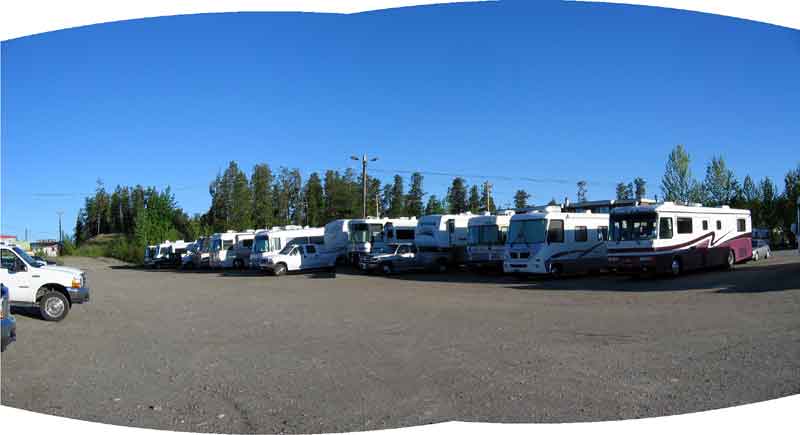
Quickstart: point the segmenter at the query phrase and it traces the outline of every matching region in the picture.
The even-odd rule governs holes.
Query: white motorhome
[[[388,218],[384,225],[380,240],[381,244],[413,243],[414,239],[416,226],[418,221],[417,221],[416,217],[399,217],[397,218]]]
[[[733,209],[727,206],[705,207],[700,204],[680,205],[669,201],[658,204],[617,208],[610,215],[611,239],[608,244],[609,267],[619,272],[634,273],[669,273],[676,275],[688,270],[719,266],[733,267],[737,263],[752,259],[751,216],[749,210]]]
[[[316,228],[296,226],[291,225],[282,227],[274,227],[268,230],[259,230],[255,235],[249,259],[250,265],[253,268],[266,269],[268,264],[266,259],[278,253],[286,246],[290,244],[304,244],[311,243],[319,245],[323,245],[324,239],[324,228]]]
[[[558,276],[564,273],[597,272],[606,266],[606,242],[608,238],[608,214],[600,213],[563,211],[560,206],[548,206],[539,211],[515,215],[511,218],[506,245],[507,254],[503,263],[503,272],[517,274],[547,274]]]
[[[439,265],[439,270],[443,271],[450,265],[463,263],[466,258],[466,247],[468,239],[468,227],[469,219],[475,216],[470,213],[456,214],[428,215],[420,218],[415,229],[414,241],[422,261]]]
[[[227,256],[232,268],[243,269],[249,266],[250,262],[250,257],[255,238],[256,230],[249,230],[237,234],[233,248],[229,251]]]
[[[505,253],[505,246],[509,225],[514,212],[507,211],[500,214],[494,215],[487,214],[470,218],[468,222],[468,236],[466,252],[468,268],[476,269],[491,269],[502,270]]]
[[[211,237],[209,248],[209,267],[214,268],[220,268],[224,267],[228,259],[228,252],[235,244],[237,235],[236,231],[230,230],[223,233],[214,233]],[[232,264],[232,260],[231,258],[230,264]]]

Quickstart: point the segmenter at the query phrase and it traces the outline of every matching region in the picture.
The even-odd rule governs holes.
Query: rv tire
[[[556,278],[560,278],[561,277],[563,273],[563,269],[561,265],[559,264],[552,264],[550,267],[550,272],[552,276]]]
[[[445,260],[439,260],[437,263],[437,270],[439,273],[443,273],[447,271],[447,264]]]
[[[727,257],[727,259],[726,266],[728,270],[733,270],[735,266],[735,255],[733,250],[729,250]]]

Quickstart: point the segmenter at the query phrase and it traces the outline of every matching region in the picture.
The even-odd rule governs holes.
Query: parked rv
[[[349,238],[347,246],[347,255],[350,263],[357,265],[361,257],[370,253],[373,244],[381,240],[384,230],[384,225],[388,220],[385,218],[369,218],[365,219],[350,219],[347,223]]]
[[[608,214],[587,212],[564,212],[560,206],[548,206],[539,211],[515,215],[511,218],[506,245],[507,254],[503,263],[503,272],[517,274],[546,274],[557,276],[568,273],[594,272],[606,268],[606,242],[608,238]]]
[[[421,261],[436,266],[438,270],[443,271],[453,265],[463,264],[466,259],[466,248],[468,237],[468,221],[473,216],[470,212],[461,214],[428,215],[420,218],[415,229],[415,241]]]
[[[243,249],[237,249],[237,245],[240,240],[248,240],[252,241],[254,237],[254,231],[250,230],[242,232],[238,232],[230,230],[224,233],[217,233],[212,236],[211,243],[209,266],[213,268],[229,268],[234,267],[234,261],[240,258],[243,266],[245,261]]]
[[[162,268],[179,267],[182,263],[182,258],[186,251],[189,244],[183,240],[179,240],[174,242],[165,242],[165,244],[159,245],[159,250],[153,262],[156,268]]]
[[[232,267],[238,269],[243,269],[250,266],[250,256],[251,254],[256,231],[246,231],[248,232],[238,234],[235,245],[228,254],[230,258],[232,255]]]
[[[417,223],[416,217],[401,217],[397,218],[390,218],[385,222],[381,236],[379,240],[377,240],[373,246],[381,244],[390,244],[413,243],[414,239],[414,235]]]
[[[705,207],[700,204],[682,205],[669,202],[659,204],[617,208],[610,215],[611,237],[608,248],[609,266],[619,272],[639,274],[644,273],[667,273],[678,275],[686,271],[717,266],[732,268],[738,263],[752,259],[751,221],[750,210],[732,209],[728,206]]]
[[[513,210],[496,215],[490,215],[476,216],[469,219],[468,224],[468,237],[466,250],[468,267],[475,270],[497,270],[502,271],[506,248],[505,245],[511,218],[514,214]]]
[[[335,269],[336,256],[334,255],[321,252],[320,245],[311,243],[299,244],[289,243],[278,254],[265,258],[263,268],[271,271],[274,275],[279,276],[294,271],[300,271],[318,269]]]
[[[274,227],[268,230],[259,230],[255,235],[249,259],[250,267],[255,268],[272,270],[269,264],[266,260],[269,257],[277,254],[289,244],[313,244],[322,245],[324,241],[324,228],[314,228],[295,226],[287,226],[283,227]]]

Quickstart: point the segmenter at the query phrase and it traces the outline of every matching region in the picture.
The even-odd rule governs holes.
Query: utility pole
[[[380,198],[379,200],[380,193],[376,193],[375,199],[376,213],[376,217],[380,218]]]
[[[353,156],[349,157],[353,160],[357,161],[361,160],[362,164],[362,198],[363,218],[367,218],[367,166],[368,162],[373,162],[378,160],[377,156],[369,159],[366,153],[360,158]]]
[[[62,217],[64,212],[60,210],[57,212],[59,220],[59,246],[58,251],[59,257],[62,253],[63,240],[62,223]]]
[[[491,191],[492,185],[487,181],[485,181],[486,201],[486,211],[490,213],[491,213]]]

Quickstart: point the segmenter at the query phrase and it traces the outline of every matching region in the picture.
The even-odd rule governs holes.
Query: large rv
[[[699,204],[681,205],[669,202],[659,204],[618,208],[613,210],[610,217],[611,235],[608,248],[609,266],[616,271],[628,273],[669,273],[675,276],[689,270],[718,266],[733,268],[736,263],[744,262],[752,259],[751,230],[752,232],[750,210],[732,209],[728,206],[714,207],[705,207]]]
[[[286,246],[292,244],[322,244],[324,241],[324,228],[313,228],[289,225],[284,227],[274,227],[268,230],[259,230],[255,235],[249,259],[250,267],[254,268],[265,269],[269,264],[266,259],[278,253]]]
[[[448,266],[465,263],[466,257],[466,248],[468,237],[468,221],[474,216],[470,213],[457,214],[429,215],[420,218],[415,229],[414,241],[418,251],[418,256],[422,257],[421,261],[438,265],[439,270],[445,270]]]
[[[503,272],[515,274],[547,274],[557,276],[566,273],[574,273],[599,271],[606,267],[606,242],[608,238],[609,214],[601,213],[564,211],[560,206],[546,206],[542,210],[515,215],[511,218],[506,245],[507,256],[503,263]]]
[[[209,266],[212,268],[217,268],[232,267],[232,258],[228,261],[228,251],[232,249],[236,242],[238,233],[232,230],[230,230],[224,233],[216,233],[211,236],[209,256]]]
[[[477,216],[470,218],[468,222],[468,236],[466,252],[468,267],[475,269],[487,269],[502,270],[505,251],[506,238],[513,211],[508,211],[502,214]]]

